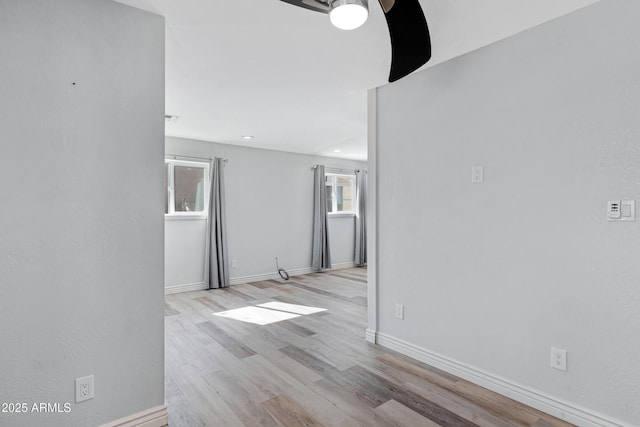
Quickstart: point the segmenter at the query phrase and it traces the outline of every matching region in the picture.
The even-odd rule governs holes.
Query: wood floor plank
[[[252,296],[242,292],[236,289],[233,289],[236,287],[228,287],[226,288],[219,289],[214,291],[224,293],[228,296],[232,296],[235,297],[244,301],[254,301],[256,298]]]
[[[308,285],[300,282],[293,281],[287,284],[293,286],[328,297],[341,300],[350,303],[366,307],[366,302],[348,297],[344,296]]]
[[[385,419],[391,425],[399,427],[439,427],[438,424],[426,418],[414,411],[394,400],[390,400],[384,404],[377,407],[374,411]]]
[[[297,344],[299,347],[321,359],[328,362],[333,366],[340,370],[344,370],[355,365],[355,360],[346,353],[341,351],[336,351],[336,347],[340,346],[330,340],[308,339],[303,342]]]
[[[349,417],[341,423],[332,423],[341,427],[354,426],[393,426],[395,425],[387,420],[387,419],[373,411],[371,406],[363,402],[355,393],[353,389],[348,388],[326,379],[322,379],[308,386],[315,392],[328,400],[336,407],[336,411],[344,412]]]
[[[505,421],[497,417],[485,410],[485,408],[478,406],[450,392],[428,385],[422,384],[418,386],[411,383],[404,383],[403,388],[416,394],[427,400],[436,404],[481,427],[512,427],[513,423]]]
[[[293,376],[301,383],[305,385],[311,384],[323,378],[323,377],[316,372],[283,355],[279,350],[270,343],[265,341],[252,341],[251,345],[259,354],[267,359],[274,365]]]
[[[205,306],[217,312],[218,311],[224,311],[228,308],[215,301],[209,296],[201,296],[203,297],[198,297],[194,298],[194,300],[199,302]]]
[[[379,387],[385,389],[390,400],[394,400],[442,426],[449,426],[470,427],[475,425],[475,424],[455,413],[450,411],[434,402],[423,398],[407,389],[403,389],[397,385],[359,366],[355,366],[347,371],[352,378],[356,378],[359,383],[366,384],[367,388]]]
[[[288,330],[297,334],[303,337],[307,337],[317,334],[314,331],[292,321],[286,322],[279,322],[279,326],[288,329]]]
[[[294,377],[292,371],[287,369],[282,369],[274,363],[261,355],[257,355],[242,360],[247,373],[249,373],[256,386],[264,387],[273,392],[277,395],[281,394],[285,394],[291,397],[299,404],[304,405],[304,410],[321,423],[327,425],[331,425],[334,420],[339,420],[345,417],[345,415],[335,410],[335,405],[322,396],[316,393],[302,382],[298,377]]]
[[[259,288],[260,289],[267,289],[274,285],[270,285],[261,281],[254,281],[256,282],[252,282],[248,283],[248,285]]]
[[[276,426],[276,423],[266,410],[257,402],[252,399],[252,394],[249,387],[245,387],[244,384],[238,381],[225,371],[218,371],[206,377],[205,381],[219,394],[221,398],[233,412],[245,425],[271,427]]]
[[[171,316],[179,314],[179,312],[169,304],[167,303],[165,303],[165,312],[164,310],[165,316]]]
[[[334,375],[336,370],[334,366],[323,360],[322,360],[306,351],[294,346],[288,346],[280,349],[280,351],[299,363],[318,373],[323,376],[328,377]]]
[[[568,427],[572,425],[571,424],[550,419],[549,418],[551,417],[545,414],[542,418],[538,419],[533,425],[532,427],[555,427],[564,426]]]
[[[442,380],[454,383],[460,380],[460,378],[435,367],[423,363],[410,358],[410,357],[397,353],[386,352],[380,355],[379,360],[394,361],[397,366],[418,377],[425,376],[430,379],[437,378],[432,375],[436,375],[439,379],[438,381]]]
[[[331,276],[338,277],[349,280],[356,281],[363,283],[364,283],[368,282],[366,278],[361,278],[359,277],[346,274],[334,273],[329,273]]]
[[[188,371],[173,373],[174,379],[195,410],[197,416],[204,422],[206,426],[243,426],[242,422],[230,409],[215,391],[203,380],[202,375],[198,372]],[[170,410],[170,416],[176,419],[176,411]],[[191,427],[187,425],[183,427]]]
[[[202,322],[197,324],[196,324],[203,332],[217,341],[229,351],[237,357],[242,358],[256,354],[254,351],[219,328],[210,322]]]
[[[353,296],[355,297],[351,297],[351,299],[354,303],[362,306],[365,307],[367,306],[367,298],[363,296]]]
[[[280,426],[285,427],[321,427],[324,426],[305,411],[306,410],[285,395],[280,395],[262,403],[262,407],[267,410]]]
[[[189,401],[175,381],[172,375],[166,375],[165,384],[166,382],[165,392],[167,405],[172,408],[172,410],[169,415],[169,425],[174,426],[204,427],[206,425],[202,419],[197,414],[195,410]]]
[[[337,369],[333,366],[302,349],[291,346],[279,350],[281,351],[297,362],[313,370],[319,374],[325,379],[335,384],[340,387],[347,393],[353,396],[369,407],[374,408],[384,403],[389,399],[386,392],[383,388],[370,384],[365,384],[352,378],[346,373]]]

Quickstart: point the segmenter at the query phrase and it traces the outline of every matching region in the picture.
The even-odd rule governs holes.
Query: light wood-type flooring
[[[237,285],[224,289],[168,295],[166,299],[166,396],[170,427],[285,426],[529,426],[542,427],[571,425],[434,368],[364,340],[366,321],[366,269],[355,268],[293,277],[289,281],[273,280]],[[265,325],[254,324],[212,314],[244,307],[252,307],[271,302],[310,306],[327,310]],[[291,306],[251,309],[276,315],[298,310]]]

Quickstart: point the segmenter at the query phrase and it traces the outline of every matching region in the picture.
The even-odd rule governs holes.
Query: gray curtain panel
[[[313,229],[312,252],[312,269],[316,271],[331,269],[331,265],[328,230],[328,213],[325,178],[325,169],[323,165],[316,165],[314,172],[314,206]]]
[[[209,222],[210,249],[209,254],[209,289],[229,287],[229,272],[228,251],[226,231],[225,199],[224,182],[224,160],[219,158],[214,158],[212,162],[210,183],[211,183]]]
[[[355,252],[354,263],[358,266],[364,266],[367,262],[367,237],[366,214],[367,177],[367,170],[358,170],[356,173],[356,204],[355,237]]]

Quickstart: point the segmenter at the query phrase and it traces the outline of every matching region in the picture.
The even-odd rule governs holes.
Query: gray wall
[[[163,201],[164,19],[108,0],[72,0],[44,1],[0,0],[0,135],[2,200],[0,215],[0,402],[51,403],[71,403],[71,414],[0,414],[0,426],[94,426],[163,404]],[[95,374],[95,399],[75,405],[74,378]]]
[[[281,266],[288,270],[309,269],[311,265],[311,253],[313,202],[313,178],[312,165],[321,164],[349,169],[366,168],[366,163],[355,161],[236,146],[168,137],[166,141],[166,153],[171,154],[205,157],[219,157],[229,159],[225,167],[226,207],[230,259],[237,259],[237,267],[230,270],[231,279],[248,278],[255,275],[276,273],[274,257],[278,256]],[[332,264],[352,263],[354,258],[355,217],[339,217],[329,219]],[[167,245],[180,248],[195,246],[181,240],[179,235],[168,230],[167,237],[174,236],[171,240],[167,239]],[[167,221],[167,227],[185,227],[180,221]],[[174,254],[167,252],[167,269]]]
[[[378,170],[379,332],[544,393],[636,425],[640,425],[640,264],[640,222],[612,223],[606,221],[606,200],[632,199],[640,201],[640,2],[628,0],[609,0],[592,6],[382,88],[378,89]],[[567,373],[549,367],[551,345],[569,350]],[[481,164],[485,167],[485,184],[471,184],[471,166]],[[405,321],[394,318],[394,303],[405,304]]]

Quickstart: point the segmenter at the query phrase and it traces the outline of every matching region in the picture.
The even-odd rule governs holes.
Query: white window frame
[[[168,175],[168,183],[165,191],[168,195],[168,213],[165,213],[165,219],[208,219],[210,188],[210,163],[206,162],[191,161],[171,159],[165,159],[165,167],[169,164]],[[204,169],[203,202],[204,211],[195,212],[175,212],[174,170],[174,166],[193,167]]]
[[[345,216],[343,217],[355,216],[356,190],[356,185],[355,174],[343,173],[337,173],[329,171],[325,171],[325,186],[329,186],[326,183],[326,178],[332,177],[331,191],[332,195],[331,199],[332,207],[331,205],[332,211],[327,213],[329,216],[336,217]],[[352,179],[353,183],[352,189],[353,197],[353,211],[338,211],[337,208],[338,204],[337,199],[336,189],[337,177],[344,177]]]

